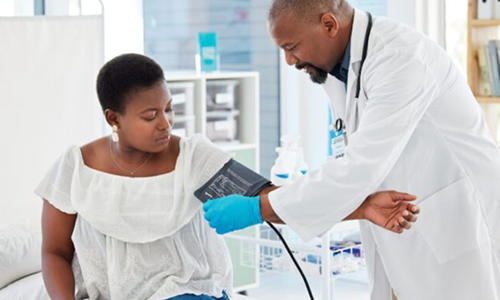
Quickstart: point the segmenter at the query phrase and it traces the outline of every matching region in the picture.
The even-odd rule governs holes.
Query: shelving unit
[[[194,132],[207,135],[207,124],[209,117],[215,113],[207,111],[207,84],[223,80],[234,80],[238,82],[238,88],[236,93],[237,99],[237,109],[238,113],[235,117],[237,121],[237,142],[224,141],[214,142],[217,146],[234,155],[235,159],[252,169],[258,171],[260,162],[259,157],[259,76],[258,72],[225,72],[203,73],[187,72],[175,71],[166,73],[166,79],[168,84],[189,83],[194,83],[194,105],[195,127]]]
[[[473,27],[482,27],[495,26],[499,26],[500,24],[500,19],[487,19],[487,20],[471,18],[470,23]],[[477,6],[476,2],[473,3]],[[474,16],[476,15],[475,13]]]
[[[500,123],[500,97],[488,96],[484,96],[479,92],[480,84],[480,73],[478,59],[478,48],[486,46],[489,40],[496,40],[500,39],[500,19],[477,19],[477,0],[469,0],[468,5],[468,19],[467,56],[467,63],[468,83],[478,102],[483,110],[487,123],[494,140],[498,143],[498,131]]]
[[[211,117],[222,118],[227,117],[236,118],[237,126],[237,141],[214,141],[215,145],[233,155],[234,159],[258,173],[259,167],[259,74],[255,72],[223,72],[205,73],[185,72],[178,71],[165,73],[168,86],[194,86],[192,98],[187,94],[185,101],[192,101],[192,111],[186,115],[176,116],[176,121],[190,121],[194,117],[194,133],[207,134],[207,123]],[[246,290],[258,286],[260,282],[260,273],[257,265],[253,266],[242,264],[240,260],[241,246],[237,240],[225,238],[232,259],[234,279],[233,288],[235,292]],[[212,82],[236,81],[238,86],[236,93],[237,103],[234,111],[208,111],[207,102],[208,85]],[[237,233],[236,235],[246,238],[258,238],[260,229],[256,226]],[[259,245],[254,245],[254,254],[257,258],[259,254]]]
[[[339,241],[354,233],[359,235],[359,228],[353,227],[347,223],[339,224],[323,235],[305,243],[292,231],[285,225],[275,225],[281,232],[307,278],[320,277],[322,282],[321,298],[314,292],[317,299],[330,300],[334,298],[336,280],[342,278],[349,278],[353,280],[361,272],[366,272],[366,265],[361,243],[354,243],[341,247],[332,247],[332,241]],[[261,225],[259,238],[232,234],[227,234],[227,240],[231,239],[241,244],[240,262],[245,266],[258,266],[261,272],[267,272],[293,274],[299,275],[283,245],[268,225]]]
[[[500,103],[500,97],[488,97],[479,95],[479,90],[480,74],[477,53],[478,47],[485,46],[485,44],[490,39],[500,39],[500,19],[477,19],[477,0],[469,0],[468,17],[468,37],[467,41],[468,57],[467,62],[468,78],[468,82],[478,102],[483,103]]]
[[[492,103],[500,103],[500,97],[492,97],[476,96],[476,100],[481,103],[485,104]]]

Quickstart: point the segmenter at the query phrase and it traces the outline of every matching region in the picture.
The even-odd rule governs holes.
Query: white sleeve
[[[69,147],[64,154],[58,158],[46,174],[35,190],[35,194],[46,200],[59,210],[68,214],[77,214],[71,203],[71,186],[76,163],[75,150],[80,151],[76,146]]]
[[[368,98],[357,131],[350,135],[345,157],[341,159],[330,159],[318,170],[312,171],[292,185],[276,190],[269,195],[271,205],[278,216],[306,241],[324,233],[351,213],[363,202],[366,197],[375,191],[388,175],[403,151],[419,122],[436,96],[438,90],[435,78],[426,65],[415,55],[394,51],[388,51],[366,61],[363,73],[364,90]]]
[[[215,146],[209,139],[204,136],[196,134],[187,142],[190,143],[190,147],[192,152],[190,156],[191,158],[188,174],[190,174],[189,182],[193,191],[201,187],[211,178],[231,159],[231,155]]]

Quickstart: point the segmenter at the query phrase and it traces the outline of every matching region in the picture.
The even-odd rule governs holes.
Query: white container
[[[275,163],[271,169],[271,181],[274,185],[279,186],[284,186],[290,184],[291,182],[292,171],[289,164],[282,154],[282,149],[280,148],[275,149],[278,153],[278,157],[275,162]]]
[[[286,135],[281,138],[282,147],[276,149],[278,156],[273,167],[271,169],[271,180],[275,185],[280,186],[286,185],[292,183],[307,173],[308,167],[305,161],[302,148],[298,147],[300,136],[294,135]]]
[[[494,16],[494,12],[497,0],[477,0],[477,10],[478,14],[477,18],[480,19],[492,19]]]
[[[308,171],[308,166],[306,162],[305,161],[303,152],[301,148],[299,148],[299,152],[297,158],[298,171],[302,174],[300,175],[305,175]]]
[[[188,116],[178,116],[176,115],[174,126],[172,130],[172,134],[177,136],[184,137],[190,137],[194,135],[195,131],[195,117],[194,115]]]
[[[237,94],[238,84],[239,84],[237,80],[208,80],[207,83],[207,111],[222,110],[232,110],[237,108]]]
[[[494,12],[493,18],[498,19],[500,19],[500,0],[493,0]]]
[[[233,118],[229,118],[227,119],[219,119],[209,120],[207,123],[207,137],[213,142],[231,142],[236,140],[237,136],[237,121]]]
[[[181,115],[188,116],[194,114],[194,82],[175,82],[173,83],[167,83],[168,87],[172,96],[173,106],[175,112],[177,116],[183,116]]]
[[[213,111],[207,112],[207,136],[211,141],[216,142],[233,142],[238,140],[238,125],[237,118],[239,114],[239,110],[233,110],[229,111]]]

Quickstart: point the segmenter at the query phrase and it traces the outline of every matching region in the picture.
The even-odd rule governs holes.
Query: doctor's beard
[[[307,64],[296,65],[295,67],[299,70],[306,68],[313,71],[307,72],[310,76],[310,79],[315,83],[320,84],[324,84],[326,81],[328,74],[328,72],[321,69],[310,64],[305,63]]]

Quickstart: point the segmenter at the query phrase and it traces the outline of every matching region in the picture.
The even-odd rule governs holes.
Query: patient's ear
[[[118,127],[119,123],[118,118],[118,114],[114,111],[110,109],[106,109],[104,112],[106,120],[106,121],[110,126],[117,125]]]

